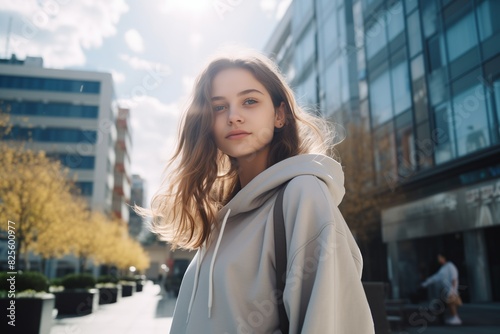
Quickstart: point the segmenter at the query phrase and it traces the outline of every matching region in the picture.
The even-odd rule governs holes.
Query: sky
[[[146,206],[160,185],[163,170],[175,147],[179,119],[185,106],[195,78],[210,56],[226,46],[237,45],[262,51],[277,24],[292,0],[62,0],[0,0],[0,57],[5,58],[14,53],[20,60],[28,56],[39,56],[44,58],[44,67],[52,68],[86,70],[112,73],[116,98],[120,105],[130,108],[133,147],[131,157],[133,174],[138,174],[146,180]]]

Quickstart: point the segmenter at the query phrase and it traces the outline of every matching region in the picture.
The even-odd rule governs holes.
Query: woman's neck
[[[246,186],[250,181],[267,168],[269,149],[268,145],[266,147],[259,151],[248,156],[239,158],[238,161],[239,168],[238,169],[238,175],[241,187],[242,188]]]

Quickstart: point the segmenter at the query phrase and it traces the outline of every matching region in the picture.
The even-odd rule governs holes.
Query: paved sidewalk
[[[428,326],[422,321],[419,322],[418,326],[410,327],[400,331],[392,331],[393,334],[500,334],[500,303],[477,303],[475,304],[465,304],[459,308],[459,315],[464,323],[460,326],[452,326],[448,325],[436,326]]]
[[[97,311],[89,315],[74,317],[59,317],[55,319],[50,334],[135,334],[139,333],[150,334],[165,334],[169,333],[176,299],[172,297],[168,297],[160,291],[160,287],[148,281],[142,292],[135,293],[133,296],[122,298],[118,303],[105,305],[101,305]]]
[[[176,299],[168,296],[149,280],[142,292],[136,293],[132,296],[123,298],[116,304],[101,305],[97,311],[87,316],[71,317],[59,317],[55,319],[50,334],[134,334],[138,333],[151,334],[169,334]],[[460,308],[459,312],[463,322],[463,326],[428,326],[421,323],[417,326],[398,331],[393,331],[392,334],[500,334],[500,303],[486,303],[484,304],[465,304]]]

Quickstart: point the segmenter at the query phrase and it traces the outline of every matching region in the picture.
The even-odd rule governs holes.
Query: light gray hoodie
[[[284,194],[283,208],[288,250],[287,278],[283,298],[290,325],[290,333],[372,334],[374,330],[371,314],[360,279],[362,271],[362,257],[353,237],[337,207],[344,194],[342,167],[335,160],[322,155],[305,154],[289,158],[270,167],[258,175],[240,191],[219,213],[220,229],[215,229],[211,241],[197,252],[184,277],[175,309],[171,333],[212,333],[216,334],[251,333],[279,333],[279,322],[275,292],[275,257],[273,223],[273,209],[279,186],[290,180]]]

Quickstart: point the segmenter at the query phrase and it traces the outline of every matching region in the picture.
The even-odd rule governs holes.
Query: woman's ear
[[[285,104],[282,100],[281,105],[277,107],[275,111],[275,127],[278,128],[282,128],[285,124]]]

